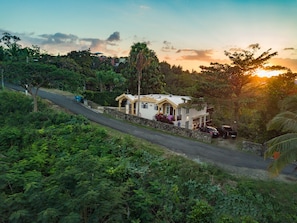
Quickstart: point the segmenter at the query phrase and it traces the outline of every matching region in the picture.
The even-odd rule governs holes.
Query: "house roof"
[[[192,99],[188,96],[182,96],[167,94],[150,94],[146,95],[140,95],[140,101],[143,102],[151,102],[156,104],[160,104],[169,103],[174,107],[178,107],[179,105],[184,104],[188,101],[189,101]],[[123,100],[125,99],[130,101],[131,103],[135,103],[138,99],[138,95],[126,94],[122,94],[116,98],[116,101]]]

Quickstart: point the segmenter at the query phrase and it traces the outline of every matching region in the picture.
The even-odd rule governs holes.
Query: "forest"
[[[166,61],[160,62],[155,52],[145,43],[134,43],[127,58],[113,58],[91,53],[89,49],[81,51],[74,51],[62,56],[52,56],[43,51],[37,46],[23,47],[19,44],[20,38],[4,32],[0,42],[0,67],[2,82],[1,98],[0,167],[0,185],[1,191],[0,222],[255,222],[296,222],[296,185],[277,182],[236,178],[212,166],[194,163],[179,156],[175,156],[155,146],[146,144],[129,136],[116,133],[88,122],[85,118],[51,110],[36,94],[41,87],[58,89],[75,93],[104,106],[114,106],[115,97],[125,92],[136,94],[164,93],[191,96],[194,102],[203,98],[213,110],[211,114],[212,125],[216,126],[225,123],[234,124],[240,137],[255,142],[266,144],[268,148],[264,157],[269,157],[275,152],[280,152],[280,156],[268,169],[276,176],[285,165],[297,160],[297,97],[296,74],[288,68],[280,66],[267,66],[270,59],[278,54],[270,49],[263,52],[258,44],[252,44],[249,49],[236,52],[225,52],[226,57],[230,60],[229,64],[212,63],[208,66],[201,66],[199,71],[184,71],[181,66],[170,66]],[[10,92],[5,88],[5,82],[13,83],[23,87],[33,97],[25,97],[21,94]],[[269,78],[260,78],[255,74],[260,69],[283,71],[280,75]]]

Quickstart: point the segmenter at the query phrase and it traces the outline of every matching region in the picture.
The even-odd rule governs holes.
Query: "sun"
[[[268,71],[270,70],[257,69],[255,73],[255,75],[259,76],[260,77],[268,77],[277,76],[282,73],[284,73],[278,70]]]

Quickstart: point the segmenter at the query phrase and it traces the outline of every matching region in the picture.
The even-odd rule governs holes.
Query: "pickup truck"
[[[237,132],[233,130],[231,126],[227,125],[223,125],[219,128],[218,129],[218,130],[221,136],[225,139],[229,137],[232,137],[230,138],[235,139],[237,136]]]

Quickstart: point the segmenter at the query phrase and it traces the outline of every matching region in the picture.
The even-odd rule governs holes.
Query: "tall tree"
[[[271,157],[275,153],[280,153],[279,157],[273,161],[269,167],[269,171],[274,175],[277,176],[284,167],[289,164],[297,160],[297,95],[294,95],[285,99],[282,104],[282,112],[278,114],[268,123],[267,128],[269,130],[278,130],[282,132],[282,135],[276,137],[268,141],[267,144],[268,148],[265,153],[265,158]]]
[[[266,112],[267,122],[271,119],[278,113],[280,112],[279,102],[283,100],[284,98],[288,97],[297,93],[297,87],[295,83],[295,80],[297,76],[297,73],[293,73],[289,70],[288,72],[272,77],[267,80],[266,88],[265,89],[266,105],[265,105],[267,110]]]
[[[74,60],[81,68],[80,72],[83,76],[84,74],[85,82],[85,87],[88,88],[94,88],[94,84],[93,82],[96,78],[95,71],[92,69],[93,65],[93,59],[91,55],[90,49],[86,50],[80,51],[71,51],[71,52],[67,54],[67,58],[70,58]]]
[[[141,81],[145,82],[145,88],[143,93],[154,93],[162,91],[164,83],[163,81],[164,77],[160,72],[159,67],[159,61],[154,51],[149,49],[146,43],[138,43],[140,42],[134,44],[131,48],[129,56],[129,67],[124,74],[126,75],[125,77],[129,80],[130,84],[130,89],[133,93],[137,88],[138,100],[138,104],[140,101]],[[139,115],[139,110],[138,110],[136,115]],[[139,109],[139,103],[137,108]]]
[[[164,81],[165,83],[164,88],[164,92],[172,94],[181,95],[188,95],[194,97],[196,97],[198,92],[196,90],[194,84],[193,86],[193,82],[199,82],[198,78],[202,75],[197,75],[197,73],[191,73],[188,71],[183,71],[181,66],[174,66],[173,64],[172,68],[168,63],[164,61],[160,63],[160,71],[164,76]],[[202,96],[200,95],[199,94],[198,98]]]
[[[39,89],[42,87],[48,86],[53,83],[58,81],[62,84],[67,85],[72,88],[77,88],[80,82],[80,74],[67,70],[63,69],[59,69],[55,66],[36,62],[31,63],[21,62],[13,62],[11,63],[6,63],[5,67],[6,69],[7,79],[12,83],[17,84],[21,86],[33,97],[34,105],[33,111],[36,112],[38,111],[37,97]]]
[[[17,43],[21,40],[19,37],[18,37],[9,33],[5,32],[0,40],[0,43],[3,43],[6,47],[6,55],[8,60],[10,60],[14,61],[18,60],[19,52],[21,45]]]
[[[119,73],[117,73],[111,69],[107,70],[104,70],[96,71],[97,80],[99,84],[99,86],[100,92],[104,92],[102,91],[108,90],[111,92],[113,91],[115,87],[123,85],[125,82],[125,78]]]
[[[249,46],[249,50],[244,50],[233,52],[225,51],[225,55],[228,57],[231,62],[230,64],[211,63],[211,66],[207,67],[205,66],[201,66],[201,73],[205,78],[206,81],[203,84],[199,82],[198,88],[205,96],[216,97],[224,99],[227,99],[229,106],[232,101],[233,115],[234,121],[238,122],[239,118],[240,106],[241,108],[240,102],[244,87],[248,85],[251,81],[251,77],[255,75],[255,71],[260,68],[264,68],[267,63],[273,56],[277,55],[277,52],[270,53],[271,49],[265,51],[259,55],[256,54],[260,48],[259,44],[253,44]]]

